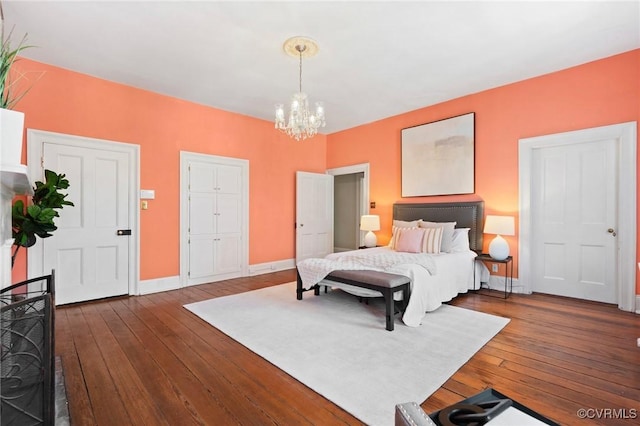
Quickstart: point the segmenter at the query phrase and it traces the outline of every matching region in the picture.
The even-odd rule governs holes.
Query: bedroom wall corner
[[[331,168],[365,162],[370,163],[370,200],[376,202],[377,208],[371,212],[380,215],[382,230],[377,234],[383,243],[391,236],[392,204],[399,201],[411,203],[465,201],[479,198],[485,201],[485,214],[507,214],[516,217],[516,236],[507,239],[514,259],[514,277],[518,276],[519,193],[518,188],[518,141],[523,138],[640,120],[640,48],[563,70],[465,96],[329,135],[327,143],[327,166]],[[475,193],[467,195],[401,198],[401,129],[463,114],[475,111]],[[640,295],[640,283],[636,272],[636,293]],[[637,241],[637,255],[640,256],[640,237]]]

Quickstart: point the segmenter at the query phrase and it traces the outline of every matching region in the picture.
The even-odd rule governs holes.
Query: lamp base
[[[366,235],[365,234],[364,243],[365,247],[372,248],[370,247],[375,247],[377,243],[377,238],[375,234],[371,231],[368,231]]]
[[[499,235],[497,235],[491,242],[489,246],[489,253],[492,258],[498,260],[505,260],[509,255],[509,246],[507,242],[504,238]]]

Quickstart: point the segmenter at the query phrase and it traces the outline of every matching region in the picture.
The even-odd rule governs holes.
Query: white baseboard
[[[635,312],[636,314],[640,314],[640,295],[637,294],[636,296],[635,305]]]
[[[166,277],[146,280],[142,280],[139,282],[138,295],[143,295],[166,291],[174,290],[182,288],[179,276],[173,276],[171,277]],[[249,276],[264,274],[296,268],[294,259],[288,259],[279,261],[252,265],[249,266]]]
[[[505,280],[504,276],[494,275],[490,275],[489,282],[489,288],[492,290],[501,291],[505,291]],[[523,285],[519,283],[517,278],[513,278],[513,288],[511,292],[521,294],[531,294],[526,292]]]
[[[249,276],[259,275],[269,273],[291,269],[295,268],[295,259],[287,259],[278,261],[251,265],[249,267]]]
[[[168,277],[152,279],[148,280],[141,280],[139,284],[138,295],[142,295],[155,293],[165,291],[173,290],[181,288],[180,280],[180,276],[171,276],[173,277]]]

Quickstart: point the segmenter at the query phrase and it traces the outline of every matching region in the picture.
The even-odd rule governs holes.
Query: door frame
[[[520,232],[519,243],[519,281],[523,284],[525,293],[531,293],[531,260],[532,224],[530,204],[531,204],[532,164],[533,150],[547,147],[586,143],[598,139],[613,139],[617,145],[618,164],[617,173],[617,225],[618,229],[616,274],[617,280],[617,300],[619,309],[626,311],[634,311],[636,294],[636,200],[637,196],[636,179],[637,139],[637,121],[528,138],[519,139],[519,213]]]
[[[180,276],[179,274],[180,287],[185,287],[189,286],[188,280],[189,264],[189,248],[188,243],[189,216],[188,211],[189,173],[188,166],[190,161],[196,161],[213,164],[220,164],[241,167],[242,173],[241,204],[242,202],[241,235],[241,277],[249,276],[249,160],[236,158],[219,156],[186,151],[180,151]]]
[[[140,145],[134,144],[46,131],[34,129],[27,129],[27,166],[29,178],[33,182],[42,179],[42,166],[44,162],[43,153],[43,146],[46,142],[75,147],[113,151],[117,146],[117,151],[128,153],[130,160],[128,174],[130,183],[128,196],[129,206],[128,219],[132,229],[132,233],[129,239],[128,274],[129,289],[128,295],[139,295],[140,223],[140,215],[138,207],[140,203],[139,178],[140,162]],[[28,249],[27,278],[32,278],[45,275],[43,260],[43,241],[37,239],[36,244]]]
[[[329,169],[325,173],[335,176],[353,174],[360,173],[360,172],[364,173],[363,184],[361,191],[361,210],[362,214],[370,214],[370,205],[369,203],[370,195],[369,191],[370,187],[369,177],[370,171],[370,163],[361,163],[359,164]],[[359,231],[359,246],[364,246],[364,231]],[[334,210],[336,207],[334,204]]]

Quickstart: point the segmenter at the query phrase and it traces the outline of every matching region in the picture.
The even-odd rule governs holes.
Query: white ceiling
[[[6,32],[14,27],[14,39],[28,32],[28,43],[38,47],[23,51],[26,57],[49,64],[206,105],[272,121],[275,102],[286,103],[298,87],[298,60],[283,53],[282,44],[288,38],[299,34],[316,39],[321,51],[303,62],[303,88],[312,101],[325,101],[328,134],[458,97],[617,54],[640,47],[640,1],[589,1],[567,2],[425,1],[347,2],[145,1],[140,2],[118,1],[3,1]]]

